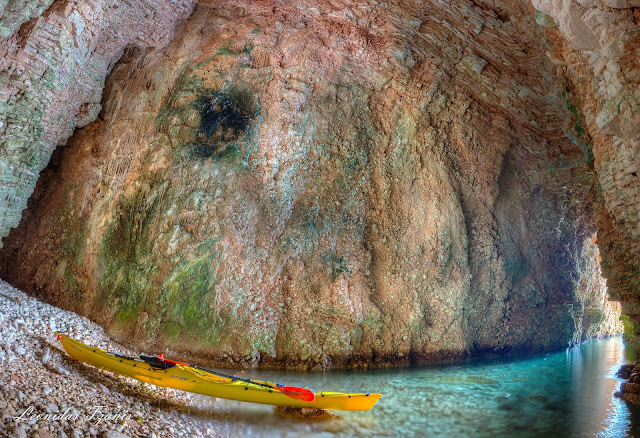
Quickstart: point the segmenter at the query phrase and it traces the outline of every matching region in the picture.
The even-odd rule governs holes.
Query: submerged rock
[[[324,421],[337,420],[342,418],[341,416],[335,413],[321,409],[303,408],[282,407],[278,406],[274,407],[275,413],[291,419],[303,421]]]

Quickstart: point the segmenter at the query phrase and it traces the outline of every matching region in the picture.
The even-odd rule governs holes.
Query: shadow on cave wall
[[[236,142],[251,135],[251,120],[257,116],[259,110],[255,97],[248,89],[231,88],[226,91],[219,91],[207,90],[194,102],[200,114],[200,125],[191,153],[193,157],[205,159],[221,155],[226,152],[228,148],[233,148]]]

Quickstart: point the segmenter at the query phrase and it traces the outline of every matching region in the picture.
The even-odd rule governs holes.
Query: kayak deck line
[[[252,379],[246,379],[235,376],[219,375],[215,372],[179,362],[165,361],[172,365],[165,368],[154,366],[144,360],[116,353],[111,353],[99,348],[91,346],[58,333],[58,339],[67,353],[78,361],[119,374],[128,376],[147,383],[220,398],[286,407],[332,410],[364,411],[372,408],[382,395],[371,393],[360,393],[354,394],[324,391],[313,393],[305,388],[285,387],[280,384]],[[164,359],[156,357],[159,361]],[[148,358],[153,356],[142,356]]]

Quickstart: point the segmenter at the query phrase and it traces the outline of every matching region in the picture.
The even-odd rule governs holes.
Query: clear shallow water
[[[536,357],[479,360],[447,366],[414,367],[401,369],[313,373],[253,371],[241,374],[318,390],[360,392],[381,392],[385,396],[368,412],[341,412],[342,419],[320,423],[299,423],[275,415],[271,407],[201,397],[201,402],[230,424],[227,432],[253,436],[303,436],[458,437],[625,437],[640,436],[640,413],[633,411],[613,395],[623,381],[614,374],[626,360],[624,346],[620,336],[588,343],[565,352]]]

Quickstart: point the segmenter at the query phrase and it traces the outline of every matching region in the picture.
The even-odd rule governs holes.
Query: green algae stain
[[[543,12],[536,9],[535,12],[535,19],[537,24],[544,27],[557,27],[557,26],[553,18],[549,15]]]
[[[584,115],[581,109],[570,99],[566,91],[563,92],[563,96],[567,110],[571,112],[576,117],[577,121],[573,128],[575,132],[579,137],[583,137],[586,133],[585,124],[585,120]]]
[[[527,261],[524,257],[511,257],[506,260],[504,264],[504,268],[511,278],[513,283],[517,283],[518,280],[524,277],[528,273],[529,269]]]
[[[591,143],[587,143],[587,164],[590,169],[594,169],[594,159],[595,161],[593,150],[593,144]]]
[[[183,335],[196,338],[203,344],[215,342],[224,323],[221,317],[213,310],[216,306],[216,300],[215,287],[219,282],[212,271],[212,266],[217,266],[216,253],[204,253],[203,255],[185,261],[176,267],[163,283],[163,293],[159,301],[166,320],[169,324],[167,335],[174,337],[179,333]]]
[[[335,280],[344,273],[351,276],[351,271],[348,267],[345,258],[334,253],[327,252],[322,255],[322,261],[326,264],[330,266],[331,272],[331,279]]]
[[[583,142],[586,149],[585,151],[587,160],[587,164],[590,169],[594,169],[594,162],[593,145],[587,132],[585,118],[581,108],[576,104],[571,96],[565,91],[562,94],[567,110],[574,115],[576,122],[572,129],[577,138]]]
[[[150,253],[152,243],[149,234],[151,223],[160,201],[168,189],[168,183],[164,182],[156,188],[152,183],[139,190],[133,195],[124,198],[119,204],[117,203],[115,218],[106,232],[107,239],[103,239],[104,246],[104,253],[112,257],[132,262],[137,260],[146,253]]]
[[[157,251],[158,233],[162,228],[167,207],[173,205],[176,194],[168,189],[169,181],[159,182],[151,180],[144,184],[133,194],[121,197],[115,204],[113,218],[106,228],[100,247],[99,255],[102,278],[98,297],[99,303],[104,309],[112,309],[111,319],[119,330],[135,333],[152,342],[159,337],[170,340],[186,340],[202,346],[215,342],[224,322],[215,311],[216,305],[215,287],[218,283],[216,275],[220,255],[214,248],[220,237],[213,237],[188,249],[188,255],[172,261]],[[183,203],[198,203],[196,198],[187,193]]]
[[[637,334],[634,323],[630,321],[629,316],[623,314],[618,318],[623,322],[624,330],[624,337],[625,341],[632,343],[636,342],[637,338]]]
[[[99,268],[102,274],[96,301],[100,306],[112,312],[111,319],[115,321],[120,328],[127,329],[136,325],[140,316],[150,312],[151,317],[147,316],[144,321],[148,328],[156,316],[153,312],[153,279],[159,266],[154,262],[152,228],[152,223],[159,205],[167,190],[167,182],[156,185],[145,185],[132,195],[122,197],[115,202],[113,219],[108,225],[101,241],[99,249]],[[152,333],[148,333],[152,339]]]

